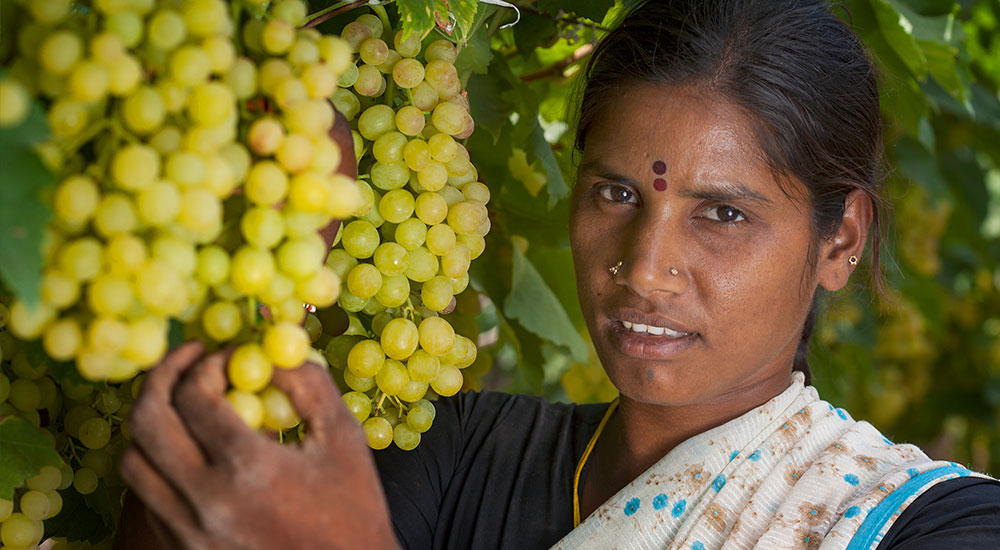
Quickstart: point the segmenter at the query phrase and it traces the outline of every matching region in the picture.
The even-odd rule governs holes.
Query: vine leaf
[[[61,459],[49,440],[45,438],[40,429],[24,419],[15,417],[8,417],[0,422],[0,454],[3,458],[3,468],[0,468],[0,498],[11,500],[17,487],[27,479],[38,474],[43,466],[59,466]]]
[[[38,300],[43,265],[42,248],[43,231],[51,215],[49,210],[41,199],[40,193],[43,188],[51,185],[55,179],[52,174],[44,165],[31,147],[48,136],[48,128],[40,105],[35,102],[27,118],[19,126],[0,128],[0,164],[3,176],[0,186],[0,277],[14,293],[30,306],[34,306]]]
[[[547,284],[533,264],[525,256],[518,246],[514,246],[511,290],[504,302],[503,311],[510,318],[516,319],[527,330],[550,342],[569,348],[573,358],[579,361],[585,361],[587,357],[586,345],[557,296]]]
[[[556,15],[561,11],[565,13],[573,13],[579,16],[588,18],[594,21],[601,21],[607,12],[614,4],[614,0],[538,0],[538,7],[539,11]]]
[[[81,495],[72,487],[59,493],[63,499],[63,507],[59,514],[45,521],[45,529],[47,533],[57,533],[71,542],[80,541],[87,541],[93,544],[97,544],[106,539],[114,526],[113,512],[109,490],[102,479],[96,490],[88,495]]]

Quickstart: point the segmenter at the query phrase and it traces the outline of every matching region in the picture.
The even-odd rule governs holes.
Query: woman
[[[602,363],[621,395],[612,405],[571,406],[486,391],[439,401],[437,419],[416,451],[363,452],[364,439],[323,371],[312,366],[276,374],[313,431],[301,448],[279,446],[244,428],[223,400],[225,356],[202,358],[196,343],[180,348],[151,374],[133,416],[134,445],[123,462],[123,473],[150,510],[149,519],[169,548],[216,548],[580,548],[995,548],[1000,537],[1000,483],[955,465],[932,461],[913,446],[893,444],[870,426],[821,401],[809,386],[805,354],[820,288],[834,292],[847,284],[871,231],[874,261],[878,265],[880,122],[874,69],[854,34],[819,2],[685,1],[649,3],[633,11],[596,49],[588,71],[576,138],[582,161],[572,203],[571,238],[582,310]],[[140,522],[125,517],[122,541]]]

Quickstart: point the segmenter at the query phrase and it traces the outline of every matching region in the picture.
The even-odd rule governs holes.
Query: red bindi
[[[665,162],[661,160],[656,160],[653,164],[652,168],[655,174],[659,175],[663,175],[666,171],[667,167]]]
[[[667,186],[667,182],[662,178],[656,178],[653,183],[654,189],[658,191],[662,191],[666,190]]]

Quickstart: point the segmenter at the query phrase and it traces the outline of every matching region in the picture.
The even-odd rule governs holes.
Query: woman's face
[[[670,406],[699,404],[734,398],[762,384],[785,386],[817,281],[809,259],[811,234],[810,215],[800,182],[792,184],[794,199],[785,194],[757,149],[748,121],[733,107],[697,89],[644,84],[627,87],[615,102],[603,110],[588,132],[572,206],[571,236],[580,300],[596,349],[613,383],[625,397],[636,401]],[[617,275],[608,270],[621,261]]]

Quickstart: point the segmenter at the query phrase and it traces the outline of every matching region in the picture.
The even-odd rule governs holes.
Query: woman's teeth
[[[675,331],[669,328],[642,324],[640,323],[633,323],[626,321],[621,321],[622,325],[627,329],[634,332],[660,336],[675,337],[681,337],[689,335],[690,333]]]

